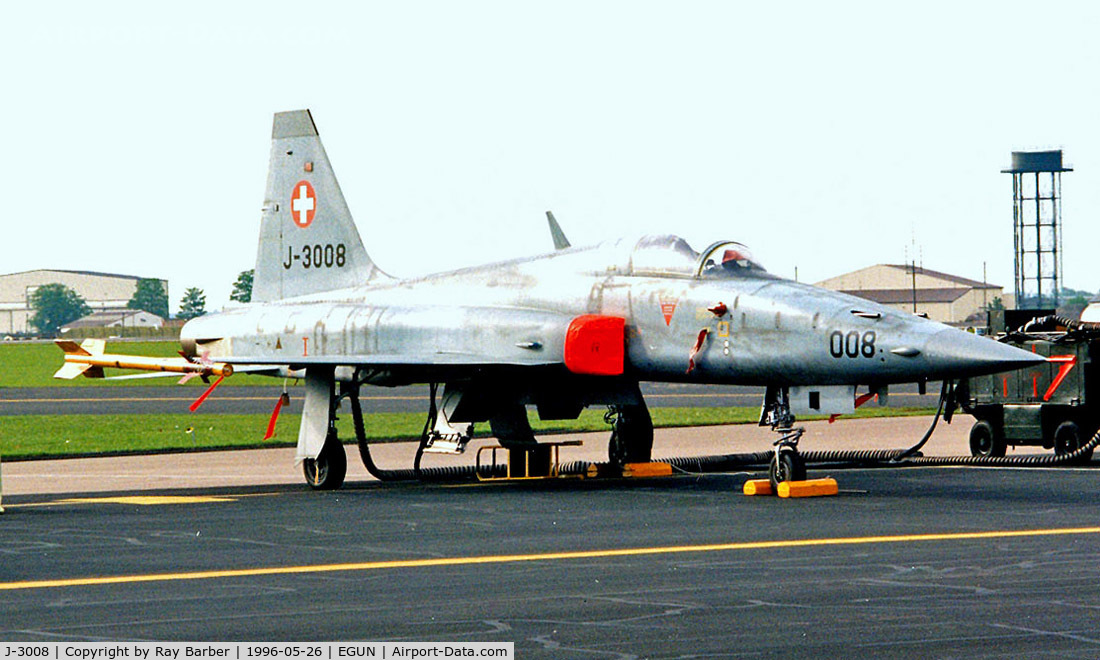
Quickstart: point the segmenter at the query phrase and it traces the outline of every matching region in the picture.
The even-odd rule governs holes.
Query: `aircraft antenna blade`
[[[560,250],[572,247],[551,211],[547,211],[546,213],[552,238],[556,250]]]

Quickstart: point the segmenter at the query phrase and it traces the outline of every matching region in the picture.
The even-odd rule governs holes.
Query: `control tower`
[[[1015,259],[1015,294],[1017,309],[1055,308],[1059,305],[1062,285],[1061,192],[1061,173],[1073,170],[1063,166],[1061,149],[1056,151],[1013,152],[1011,167],[1001,172],[1012,174]]]

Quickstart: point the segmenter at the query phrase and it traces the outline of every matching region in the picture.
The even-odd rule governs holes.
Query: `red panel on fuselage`
[[[575,318],[570,324],[566,334],[564,349],[564,361],[567,368],[572,372],[577,374],[610,376],[621,375],[624,369],[625,345],[625,322],[624,318],[598,315],[584,315]]]

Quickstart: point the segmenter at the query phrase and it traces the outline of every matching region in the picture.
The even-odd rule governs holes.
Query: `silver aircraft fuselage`
[[[1035,362],[1032,357],[1002,344],[859,298],[783,279],[756,268],[709,278],[701,265],[695,273],[639,267],[632,263],[638,241],[623,239],[592,247],[567,249],[544,255],[399,281],[388,281],[275,302],[247,305],[192,320],[182,330],[183,343],[193,353],[207,352],[210,359],[231,363],[284,365],[296,370],[318,362],[379,365],[379,384],[445,380],[453,365],[514,366],[562,365],[566,330],[571,320],[584,314],[625,318],[625,375],[637,380],[762,385],[873,385],[950,378],[1000,371]],[[703,330],[707,331],[692,361],[691,353]]]

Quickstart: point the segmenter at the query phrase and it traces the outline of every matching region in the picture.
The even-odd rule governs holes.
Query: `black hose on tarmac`
[[[944,381],[936,414],[928,430],[917,444],[904,450],[827,451],[823,452],[801,452],[802,456],[807,463],[838,462],[873,463],[888,463],[899,466],[912,465],[1008,467],[1017,466],[1051,466],[1071,463],[1087,455],[1100,444],[1100,429],[1090,441],[1073,452],[1065,454],[1029,455],[1009,457],[971,456],[954,456],[936,457],[916,455],[930,438],[943,412],[946,402],[952,394],[950,381]]]
[[[366,437],[361,406],[358,396],[358,385],[354,384],[348,397],[351,402],[352,413],[357,443],[361,459],[368,472],[378,480],[387,482],[408,481],[453,481],[475,479],[478,475],[476,466],[452,466],[421,469],[420,464],[430,428],[432,414],[426,423],[417,452],[413,469],[380,469],[373,460]],[[493,465],[483,469],[482,477],[503,476],[505,467]],[[431,390],[434,412],[435,384]]]
[[[906,462],[916,465],[930,465],[945,466],[950,465],[1000,467],[1023,466],[1035,467],[1061,465],[1075,462],[1087,455],[1100,445],[1100,430],[1098,430],[1089,442],[1072,452],[1064,454],[1038,454],[1008,457],[970,456],[946,457],[917,457],[909,458]]]
[[[413,480],[417,479],[415,471],[410,469],[392,470],[378,468],[371,455],[365,432],[361,406],[358,396],[359,390],[358,383],[352,385],[348,397],[351,403],[353,420],[358,447],[361,459],[368,472],[373,476],[381,481],[396,481]]]
[[[1100,446],[1100,429],[1087,443],[1071,453],[1006,457],[949,456],[941,457],[916,455],[930,438],[942,413],[949,394],[949,386],[946,382],[941,392],[939,407],[931,425],[920,441],[907,449],[805,451],[798,453],[807,464],[834,463],[863,466],[980,466],[984,467],[1051,466],[1073,463]],[[350,396],[359,453],[368,472],[381,481],[455,481],[504,476],[506,465],[483,466],[480,476],[476,466],[420,468],[420,460],[426,444],[430,421],[426,424],[412,469],[380,469],[373,461],[366,438],[357,385]],[[717,473],[737,471],[749,467],[768,466],[774,455],[773,451],[689,457],[675,457],[659,459],[686,473]],[[584,460],[560,464],[558,474],[565,476],[595,474],[604,475],[622,474],[618,467],[607,463],[591,463]]]
[[[852,464],[863,466],[883,465],[894,466],[973,466],[996,467],[1030,466],[1035,467],[1069,464],[1079,460],[1100,445],[1100,429],[1087,443],[1071,453],[1006,457],[945,456],[939,457],[917,455],[930,438],[944,410],[945,405],[951,394],[951,383],[945,381],[942,388],[937,412],[929,428],[919,442],[907,449],[806,451],[798,453],[807,464],[833,463]],[[755,454],[737,454],[718,456],[662,459],[680,469],[699,473],[732,471],[736,469],[756,465],[769,464],[774,452],[760,452]]]
[[[892,460],[899,461],[915,455],[919,452],[928,441],[933,433],[942,414],[946,403],[949,398],[953,396],[953,390],[954,382],[945,379],[942,384],[940,397],[936,414],[930,426],[920,441],[915,445],[899,453]]]

